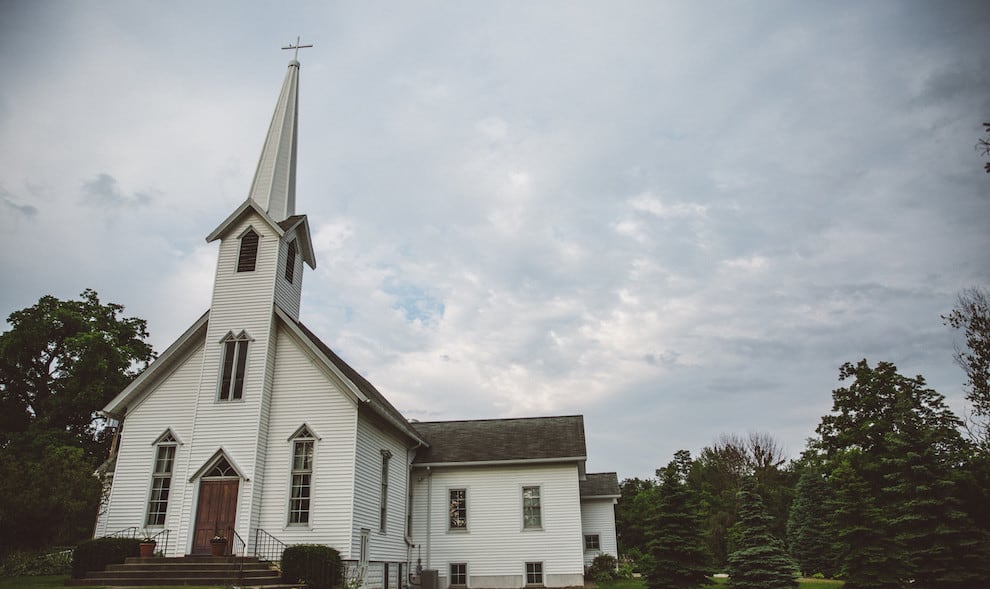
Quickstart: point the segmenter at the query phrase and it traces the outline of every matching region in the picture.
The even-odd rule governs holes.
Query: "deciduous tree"
[[[990,294],[986,289],[974,287],[959,292],[956,305],[950,313],[942,316],[944,323],[964,333],[965,347],[958,346],[954,357],[966,374],[965,392],[967,400],[971,403],[973,418],[969,428],[971,435],[984,450],[990,451]]]
[[[123,307],[115,303],[102,304],[96,292],[86,289],[79,300],[62,300],[45,295],[34,306],[12,313],[7,319],[12,328],[0,336],[0,446],[5,446],[20,435],[60,437],[63,444],[82,447],[90,457],[105,457],[108,439],[100,433],[96,412],[129,383],[153,358],[152,348],[145,340],[148,335],[144,319],[122,316]]]

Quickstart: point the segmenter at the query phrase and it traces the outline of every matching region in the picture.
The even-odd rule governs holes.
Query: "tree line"
[[[946,325],[961,332],[966,343],[955,355],[966,376],[964,388],[971,412],[964,422],[950,410],[943,395],[928,387],[923,376],[904,377],[892,363],[847,362],[839,370],[840,387],[832,391],[833,409],[822,418],[800,457],[789,461],[770,433],[724,434],[694,457],[682,449],[652,478],[623,480],[616,515],[620,554],[646,575],[650,589],[694,588],[704,584],[712,572],[729,572],[731,587],[772,589],[793,586],[795,573],[843,578],[847,589],[947,589],[983,586],[990,577],[990,337],[990,298],[985,288],[963,290],[953,311],[942,317]]]

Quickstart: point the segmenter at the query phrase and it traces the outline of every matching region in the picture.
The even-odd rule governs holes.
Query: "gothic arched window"
[[[294,269],[297,253],[296,241],[294,240],[288,244],[286,260],[285,273],[284,275],[286,280],[290,283],[292,283],[294,278]]]
[[[252,229],[248,229],[241,238],[237,266],[237,272],[250,272],[255,270],[259,241],[259,235]]]
[[[243,331],[235,337],[231,331],[222,341],[222,363],[218,395],[218,399],[222,401],[240,400],[242,398],[247,361],[247,354],[250,337]]]

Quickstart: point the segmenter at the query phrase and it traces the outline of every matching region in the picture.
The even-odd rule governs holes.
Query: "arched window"
[[[258,250],[259,238],[258,234],[252,229],[248,229],[241,238],[237,267],[237,272],[250,272],[255,270]]]
[[[164,526],[166,517],[171,481],[174,468],[176,450],[178,443],[171,430],[167,430],[155,443],[156,448],[155,459],[152,476],[152,483],[145,525],[151,527]]]
[[[286,280],[290,283],[292,283],[294,278],[294,269],[297,253],[296,241],[292,240],[288,245],[287,251],[285,273],[284,275]]]
[[[243,331],[235,337],[231,331],[222,341],[223,346],[222,355],[222,367],[218,395],[218,399],[222,401],[240,400],[243,395],[244,380],[246,370],[248,345],[251,338]]]
[[[308,525],[310,518],[310,507],[315,437],[306,425],[303,425],[290,440],[292,444],[292,463],[288,521],[289,525]]]

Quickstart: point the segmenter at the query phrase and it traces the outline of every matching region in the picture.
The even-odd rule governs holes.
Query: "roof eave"
[[[104,407],[101,412],[108,415],[119,415],[121,409],[126,407],[130,400],[139,394],[148,383],[153,381],[157,374],[172,364],[191,343],[195,343],[194,337],[200,329],[204,330],[209,318],[208,310],[150,365]]]
[[[279,237],[283,236],[285,232],[254,200],[250,198],[246,200],[210,233],[205,239],[208,243],[220,238],[225,234],[227,230],[245,214],[250,209],[259,215],[276,233]]]
[[[302,229],[297,231],[302,246],[301,253],[304,261],[309,265],[311,269],[316,269],[315,251],[313,247],[310,229],[308,222],[308,218],[304,215],[300,215],[301,218],[295,223],[284,229],[285,233],[302,225]]]
[[[525,465],[563,463],[582,462],[586,460],[586,456],[577,456],[575,457],[561,457],[526,459],[513,459],[481,461],[441,462],[433,462],[413,463],[413,468],[437,467],[497,466],[510,465]]]

